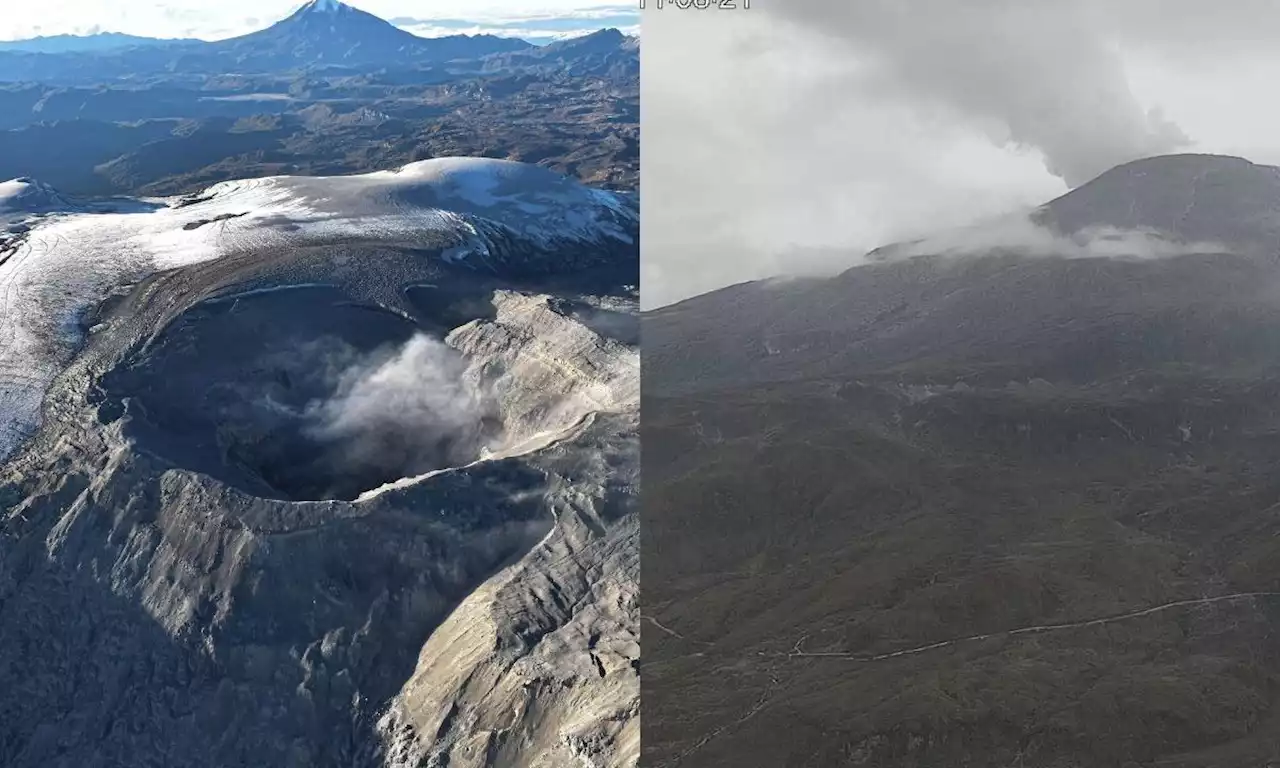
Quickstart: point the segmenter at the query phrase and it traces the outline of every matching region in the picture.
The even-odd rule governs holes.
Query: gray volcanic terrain
[[[646,763],[656,766],[822,765],[1226,768],[1272,764],[1280,755],[1280,655],[1275,640],[1280,598],[1278,449],[1280,378],[1280,169],[1226,157],[1180,154],[1121,165],[1032,213],[879,250],[835,278],[749,282],[645,314],[645,630]]]
[[[637,205],[632,197],[595,190],[547,170],[507,161],[455,158],[353,177],[280,177],[228,182],[182,198],[107,201],[71,199],[32,179],[0,186],[9,234],[0,262],[0,761],[4,766],[498,766],[635,765],[638,757],[638,462]]]

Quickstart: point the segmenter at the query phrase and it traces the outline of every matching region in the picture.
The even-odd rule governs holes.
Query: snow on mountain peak
[[[351,8],[338,0],[311,0],[303,9],[309,12],[330,13],[334,13]]]

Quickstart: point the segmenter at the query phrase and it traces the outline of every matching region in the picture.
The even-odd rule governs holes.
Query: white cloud
[[[1047,172],[1037,152],[998,147],[983,133],[953,120],[949,113],[903,100],[878,88],[871,65],[834,49],[828,41],[754,11],[748,15],[695,18],[647,12],[644,23],[648,55],[642,59],[644,117],[642,294],[647,307],[658,306],[730,283],[782,273],[833,271],[850,265],[874,246],[1039,202],[1067,188]],[[843,87],[833,93],[833,82],[859,81],[860,91]]]

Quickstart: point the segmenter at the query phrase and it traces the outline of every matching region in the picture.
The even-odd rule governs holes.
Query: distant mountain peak
[[[311,0],[298,8],[286,21],[292,20],[323,19],[330,23],[338,18],[349,19],[359,16],[368,16],[372,18],[377,18],[339,0]]]
[[[331,14],[351,11],[355,9],[339,0],[311,0],[299,10],[300,12],[307,13],[316,13]]]
[[[374,15],[336,0],[310,0],[288,17],[263,30],[227,42],[234,45],[249,43],[275,49],[279,52],[325,62],[345,60],[354,54],[357,58],[379,51],[401,52],[408,47],[418,46],[423,40]]]

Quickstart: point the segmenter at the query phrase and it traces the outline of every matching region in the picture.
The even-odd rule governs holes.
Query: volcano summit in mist
[[[265,178],[224,182],[191,195],[158,199],[73,199],[31,178],[0,184],[0,590],[0,764],[7,766],[184,765],[188,766],[633,765],[638,752],[637,347],[638,206],[633,196],[593,189],[544,168],[488,158],[442,158],[359,176]]]
[[[1280,605],[1279,473],[1280,437],[1280,169],[1229,157],[1178,154],[1118,166],[1031,214],[880,249],[835,278],[748,282],[645,314],[646,610],[657,623],[646,646],[646,753],[652,764],[1166,766],[1197,768],[1262,765],[1280,755],[1280,654],[1273,639]]]

